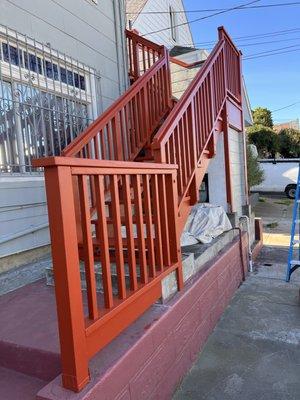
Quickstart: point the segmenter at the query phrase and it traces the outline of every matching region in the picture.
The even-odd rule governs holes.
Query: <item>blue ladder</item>
[[[293,210],[293,218],[291,232],[291,237],[288,258],[288,262],[286,278],[286,282],[290,281],[291,274],[298,268],[300,267],[300,162],[299,165],[299,170],[295,195],[295,198]],[[296,250],[298,254],[294,259],[294,256]],[[298,234],[296,232],[298,226]],[[298,244],[298,248],[294,246]],[[296,239],[297,235],[298,235],[298,239]]]

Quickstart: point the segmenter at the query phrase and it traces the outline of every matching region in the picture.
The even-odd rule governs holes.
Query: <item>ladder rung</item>
[[[291,260],[290,263],[290,265],[300,265],[300,260]]]

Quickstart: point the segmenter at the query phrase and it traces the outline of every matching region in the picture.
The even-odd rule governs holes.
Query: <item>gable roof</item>
[[[144,7],[148,0],[126,0],[126,13],[127,21],[131,21],[134,22],[137,17]]]

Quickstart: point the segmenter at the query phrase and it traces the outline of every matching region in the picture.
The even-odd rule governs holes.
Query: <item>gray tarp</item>
[[[193,207],[186,223],[184,231],[181,236],[181,246],[185,246],[200,243],[210,243],[212,239],[218,236],[224,232],[233,229],[227,215],[222,206],[217,206],[206,203],[199,203]]]

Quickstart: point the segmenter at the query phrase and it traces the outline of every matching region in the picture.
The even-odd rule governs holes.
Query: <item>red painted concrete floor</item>
[[[44,386],[60,374],[60,365],[59,344],[55,302],[54,288],[46,286],[44,279],[0,297],[0,385],[7,380],[16,383],[12,386],[24,387],[24,398],[9,392],[6,383],[0,393],[0,400],[15,400],[19,399],[26,400],[35,398],[30,396],[37,387],[35,394]],[[93,358],[90,363],[91,374],[94,379],[102,375],[122,357],[144,333],[164,312],[166,307],[162,305],[154,305],[141,317]],[[28,378],[28,385],[24,384]],[[15,387],[16,393],[20,390]],[[9,379],[5,378],[9,375]]]
[[[0,400],[31,400],[35,399],[36,394],[41,388],[45,386],[46,382],[37,378],[27,376],[18,372],[0,367]]]
[[[7,294],[0,297],[0,340],[21,346],[44,351],[58,353],[59,351],[58,336],[55,305],[54,291],[52,287],[46,286],[44,279]]]

